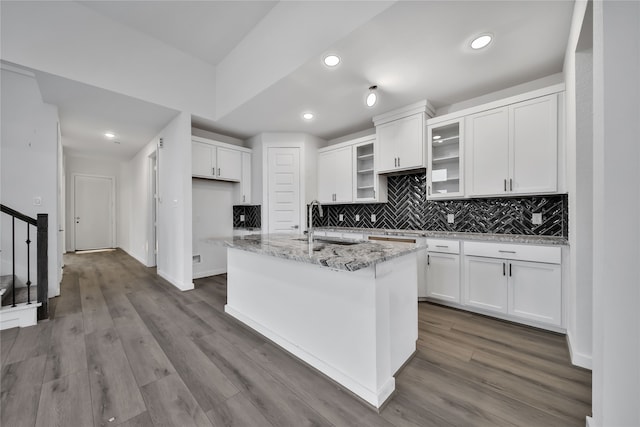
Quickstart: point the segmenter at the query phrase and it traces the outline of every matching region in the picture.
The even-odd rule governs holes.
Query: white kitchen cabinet
[[[433,115],[433,108],[426,100],[374,117],[373,119],[376,129],[377,142],[376,147],[376,168],[379,173],[388,173],[422,168],[426,168],[425,127],[425,118]]]
[[[238,203],[243,204],[251,204],[252,196],[252,187],[251,183],[252,175],[251,169],[252,163],[252,154],[248,152],[241,152],[241,171],[240,190],[238,199]]]
[[[411,116],[396,120],[376,127],[376,131],[379,148],[379,155],[378,166],[379,172],[390,172],[425,167],[424,132],[424,113],[419,113]]]
[[[348,146],[339,148],[318,152],[318,199],[322,204],[337,203],[348,203],[353,201],[353,179],[352,146]]]
[[[464,117],[434,124],[427,127],[427,156],[428,160],[427,173],[427,198],[432,199],[464,197],[464,170],[463,166],[464,150]]]
[[[556,192],[558,187],[558,93],[552,94],[477,113],[466,117],[467,155],[468,196],[479,196],[548,193]]]
[[[561,252],[560,247],[473,242],[464,242],[464,304],[491,312],[504,314],[517,321],[520,319],[532,322],[536,325],[562,327],[562,297]]]
[[[460,256],[457,254],[451,254],[434,252],[428,251],[427,256],[426,285],[427,291],[427,297],[438,299],[455,303],[460,303]]]
[[[196,177],[229,181],[240,182],[242,178],[242,152],[250,152],[250,150],[232,146],[232,145],[197,137],[192,137],[192,176]]]

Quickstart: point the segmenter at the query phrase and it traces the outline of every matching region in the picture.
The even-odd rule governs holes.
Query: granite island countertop
[[[352,240],[330,239],[334,242],[329,242],[320,237],[311,246],[308,242],[306,236],[287,234],[264,234],[233,237],[224,239],[209,239],[212,243],[223,244],[230,248],[318,265],[340,270],[355,271],[426,248],[424,244],[380,241],[357,241],[354,245]]]
[[[364,228],[340,227],[316,227],[315,229],[319,231],[328,231],[345,232],[362,233],[376,235],[401,236],[424,237],[431,238],[461,240],[474,240],[491,242],[548,245],[568,245],[568,238],[560,236],[523,235],[488,233],[454,232],[443,231],[421,230],[386,229]]]

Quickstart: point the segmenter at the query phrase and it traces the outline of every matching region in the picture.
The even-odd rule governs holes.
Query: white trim
[[[574,351],[572,344],[572,334],[570,330],[567,330],[566,337],[567,345],[569,350],[571,362],[573,365],[581,367],[592,371],[593,362],[591,356],[583,353],[579,353]]]
[[[37,308],[43,304],[41,303],[33,303],[29,304],[25,303],[16,304],[16,307],[5,307],[0,310],[0,330],[9,329],[15,327],[25,327],[37,325]]]
[[[198,142],[230,149],[250,153],[252,153],[252,149],[244,147],[237,145],[226,143],[211,139],[195,136],[191,135],[191,142]]]
[[[71,238],[71,250],[72,252],[76,250],[75,235],[75,222],[76,214],[75,195],[76,177],[80,176],[97,178],[110,179],[112,183],[111,190],[112,203],[111,214],[111,220],[112,226],[111,235],[111,244],[110,248],[116,248],[116,205],[117,201],[116,192],[116,177],[114,176],[89,174],[83,173],[73,173],[71,183],[72,188],[71,195],[71,206],[73,214],[72,217]]]
[[[413,104],[382,114],[373,117],[373,122],[376,127],[380,125],[420,113],[425,113],[429,117],[434,116],[435,110],[427,100],[423,100]]]
[[[591,416],[587,416],[586,419],[586,427],[596,427],[596,425]]]
[[[371,142],[372,141],[376,142],[376,134],[372,134],[366,136],[360,137],[342,142],[337,144],[330,145],[326,147],[320,148],[318,149],[318,153],[321,153],[339,149]],[[371,203],[371,201],[367,201],[367,203]]]
[[[190,284],[185,285],[171,276],[164,272],[159,270],[157,270],[157,274],[164,279],[177,288],[182,291],[186,291],[194,289],[195,287],[193,282],[188,283]]]
[[[565,89],[565,83],[560,83],[548,87],[520,94],[472,107],[466,108],[461,110],[430,118],[426,120],[426,126],[429,126],[457,118],[509,105],[519,102],[541,97],[555,93],[563,92]]]
[[[10,64],[3,61],[0,61],[0,69],[29,77],[34,78],[35,78],[35,74],[32,71],[21,68]]]
[[[220,268],[214,269],[200,272],[196,273],[193,275],[193,279],[198,279],[206,277],[213,276],[226,273],[228,268],[224,267]]]
[[[153,267],[157,265],[157,255],[155,251],[157,243],[157,230],[155,225],[158,221],[157,215],[159,210],[157,200],[155,195],[159,194],[158,189],[157,177],[158,159],[157,153],[158,149],[157,146],[147,157],[147,161],[149,166],[148,193],[149,203],[147,236],[146,255],[146,260],[143,264],[148,267]],[[155,163],[156,170],[152,167]],[[154,216],[154,208],[155,210],[155,219]],[[154,187],[155,185],[155,194],[154,194]]]

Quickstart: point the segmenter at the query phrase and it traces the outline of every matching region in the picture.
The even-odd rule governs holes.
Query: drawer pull
[[[436,245],[436,247],[441,248],[449,248],[448,245]]]
[[[497,251],[501,253],[507,253],[514,254],[517,252],[515,251],[501,250]]]
[[[506,274],[506,267],[504,261],[503,263],[503,276],[507,275]]]

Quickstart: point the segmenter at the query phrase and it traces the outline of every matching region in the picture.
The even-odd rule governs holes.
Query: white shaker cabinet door
[[[460,303],[460,256],[457,254],[433,253],[427,253],[427,270],[426,280],[427,296],[449,302]]]
[[[552,193],[557,191],[557,174],[558,129],[557,94],[547,96],[512,105],[510,117],[511,147],[511,176],[514,182],[509,182],[510,191],[514,193]]]
[[[240,181],[242,173],[242,160],[240,151],[221,147],[217,147],[217,171],[219,179],[234,181]]]
[[[212,145],[196,142],[192,142],[192,176],[209,177],[215,177],[215,147],[211,146]]]
[[[466,119],[467,127],[467,137],[469,141],[469,152],[467,164],[469,169],[469,176],[470,194],[476,196],[506,194],[509,175],[509,113],[508,106],[487,111],[470,116]]]
[[[508,282],[506,272],[506,260],[471,256],[464,256],[465,271],[464,275],[465,279],[465,303],[472,306],[483,309],[503,313],[508,313]]]
[[[508,272],[510,288],[509,314],[530,320],[560,326],[562,322],[561,314],[562,308],[561,265],[557,264],[517,261],[508,261]]]

